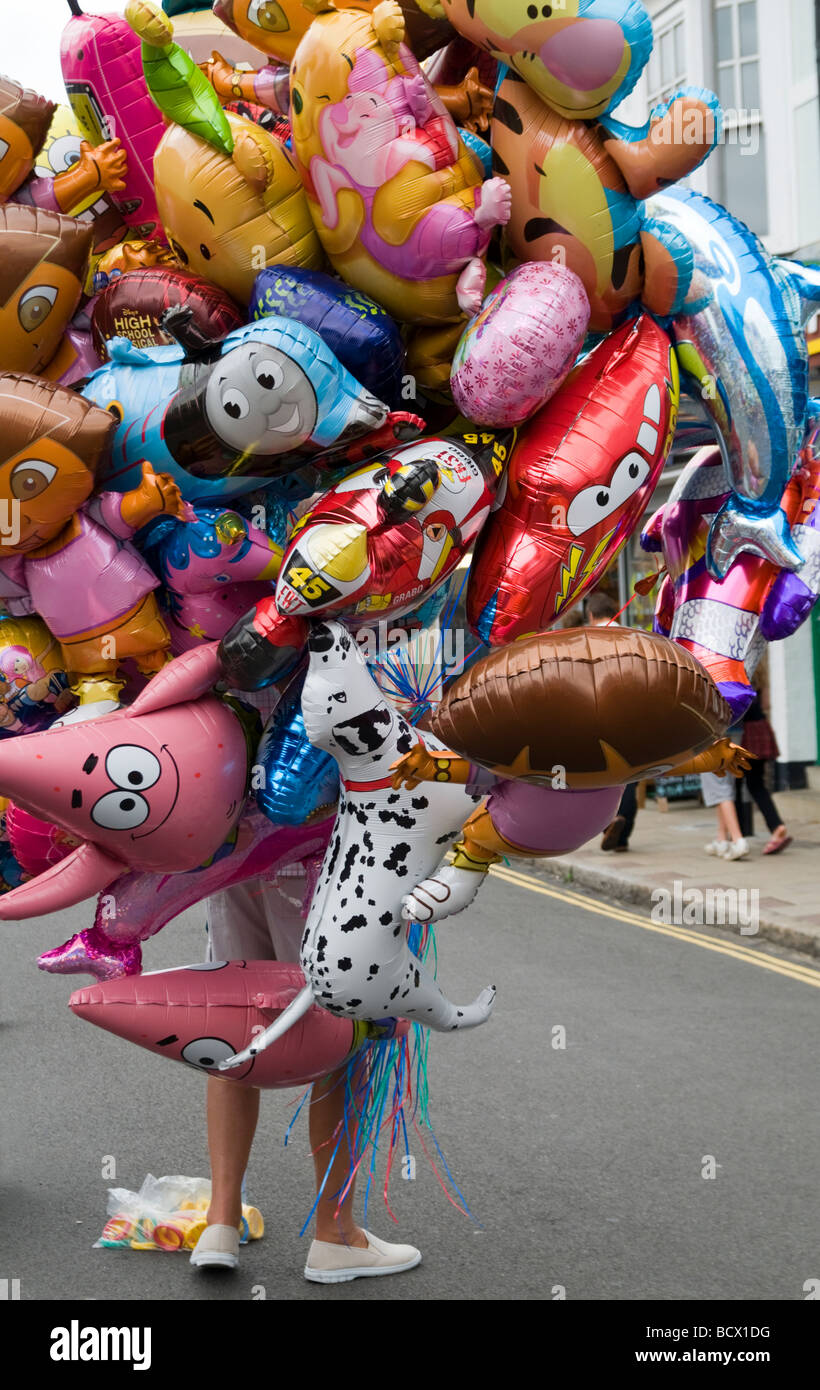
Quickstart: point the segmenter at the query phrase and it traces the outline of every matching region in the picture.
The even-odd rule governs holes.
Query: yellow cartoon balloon
[[[131,2],[125,15],[143,40],[143,61],[149,92],[170,123],[154,154],[154,175],[157,206],[170,246],[182,264],[224,289],[240,303],[247,303],[258,270],[274,263],[320,269],[324,260],[297,169],[284,145],[259,126],[235,114],[223,112],[213,88],[189,57],[173,42],[170,20],[145,0]]]
[[[291,119],[293,140],[316,229],[334,268],[350,285],[372,296],[400,321],[422,324],[449,322],[479,311],[485,280],[484,256],[494,227],[508,221],[511,191],[501,177],[483,182],[482,167],[460,137],[453,120],[404,40],[405,21],[397,0],[381,0],[371,15],[364,11],[327,9],[319,13],[298,47],[291,68]]]

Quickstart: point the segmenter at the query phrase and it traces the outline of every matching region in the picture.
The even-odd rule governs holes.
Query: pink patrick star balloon
[[[161,1056],[219,1075],[219,1063],[240,1051],[295,998],[305,979],[298,964],[273,961],[231,961],[190,966],[87,986],[71,995],[70,1007],[77,1016]],[[385,1019],[374,1025],[349,1018],[337,1018],[315,1005],[283,1039],[236,1070],[224,1073],[231,1080],[262,1088],[304,1086],[338,1068],[369,1039],[405,1036],[410,1027],[405,1020]]]
[[[302,826],[282,826],[269,821],[252,802],[248,802],[238,825],[208,862],[184,873],[157,874],[136,869],[124,875],[116,885],[115,912],[111,912],[110,894],[102,893],[98,899],[93,925],[38,958],[40,969],[52,974],[89,974],[101,981],[139,973],[142,965],[142,944],[187,908],[224,889],[258,878],[260,895],[270,891],[269,884],[295,864],[304,867],[305,916],[334,821],[335,808],[328,808],[323,816]]]
[[[0,918],[7,920],[38,915],[71,906],[102,890],[133,868],[160,874],[194,869],[216,852],[240,817],[248,778],[249,750],[241,720],[231,707],[216,697],[204,695],[218,676],[215,645],[201,647],[170,663],[130,708],[90,721],[6,741],[0,774],[0,795],[74,836],[81,842],[65,860],[3,897]]]

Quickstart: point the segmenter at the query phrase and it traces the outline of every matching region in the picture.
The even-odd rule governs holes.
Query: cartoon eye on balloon
[[[186,1045],[182,1050],[181,1056],[183,1060],[196,1067],[203,1069],[211,1069],[217,1067],[219,1063],[235,1055],[235,1049],[226,1041],[222,1039],[202,1037],[194,1040]]]
[[[105,770],[114,785],[120,788],[130,788],[145,790],[153,786],[160,778],[162,769],[159,760],[150,752],[141,746],[124,744],[117,746],[110,751],[105,761]]]
[[[236,388],[230,387],[220,395],[220,402],[222,410],[234,421],[245,417],[249,414],[249,403],[244,394]]]
[[[266,358],[254,365],[254,375],[258,383],[266,390],[272,390],[282,385],[284,378],[284,374],[280,366],[270,358]]]
[[[595,484],[582,490],[574,497],[567,510],[567,527],[574,536],[580,536],[605,518],[618,511],[633,494],[642,486],[649,474],[650,466],[644,456],[632,451],[617,466],[609,484],[605,486]]]
[[[277,0],[251,0],[247,15],[248,22],[267,32],[286,32],[290,28],[288,19]]]
[[[32,287],[23,294],[18,305],[18,317],[22,327],[27,333],[31,333],[42,324],[51,312],[57,297],[58,292],[56,287],[45,285],[38,285]]]
[[[13,497],[21,501],[29,500],[43,493],[57,474],[57,468],[52,464],[43,460],[27,459],[16,465],[10,476],[10,486]]]
[[[120,789],[100,797],[91,810],[91,820],[103,829],[114,831],[128,831],[138,828],[148,817],[151,811],[148,802],[140,795]]]

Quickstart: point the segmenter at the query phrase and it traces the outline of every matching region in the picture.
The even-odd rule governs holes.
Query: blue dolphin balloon
[[[147,459],[157,471],[172,474],[186,500],[217,501],[230,499],[302,466],[330,446],[354,440],[383,424],[389,410],[348,372],[320,336],[304,324],[273,316],[244,325],[217,341],[203,339],[183,308],[167,311],[162,324],[177,340],[169,345],[139,350],[125,338],[114,338],[106,345],[110,360],[89,376],[82,395],[115,415],[119,422],[100,483],[109,490],[126,491],[140,483],[142,460]]]
[[[669,323],[681,368],[694,394],[700,396],[715,425],[732,493],[711,527],[706,560],[715,578],[723,578],[738,554],[748,550],[792,570],[803,561],[789,534],[789,524],[779,504],[803,443],[808,401],[808,353],[804,327],[820,306],[820,273],[798,264],[773,259],[750,229],[705,195],[677,187],[649,200],[648,211],[671,225],[688,241],[694,256],[693,277],[683,306]]]

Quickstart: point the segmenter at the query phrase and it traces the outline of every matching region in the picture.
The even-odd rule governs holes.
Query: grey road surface
[[[816,1191],[818,1139],[818,990],[803,982],[495,879],[487,883],[474,909],[439,928],[440,980],[451,997],[471,999],[487,981],[500,986],[496,1011],[488,1026],[460,1035],[434,1035],[430,1050],[431,1114],[439,1141],[480,1228],[448,1205],[415,1139],[416,1180],[391,1182],[395,1227],[376,1193],[367,1221],[378,1236],[419,1244],[424,1262],[410,1274],[328,1287],[307,1284],[301,1276],[308,1243],[297,1235],[312,1202],[312,1169],[304,1124],[282,1151],[294,1093],[267,1093],[248,1179],[250,1196],[266,1215],[266,1237],[244,1249],[237,1274],[195,1273],[184,1256],[91,1249],[104,1222],[107,1186],[139,1187],[146,1174],[207,1174],[203,1077],[75,1019],[66,1006],[69,992],[86,978],[52,978],[37,972],[32,958],[89,921],[88,904],[57,917],[2,927],[3,1148],[2,1277],[19,1280],[20,1299],[306,1300],[421,1299],[716,1300],[803,1300],[805,1281],[820,1278]],[[202,910],[170,924],[146,949],[146,969],[162,968],[203,958]],[[106,1155],[116,1159],[116,1183],[100,1176]]]

